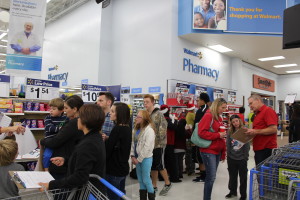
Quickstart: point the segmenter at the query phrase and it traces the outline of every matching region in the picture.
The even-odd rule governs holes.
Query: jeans
[[[139,183],[140,187],[140,190],[147,190],[149,194],[150,193],[154,193],[154,189],[152,183],[152,181],[150,177],[151,168],[153,159],[152,157],[148,158],[144,158],[142,162],[137,164],[136,166],[136,170]]]
[[[126,193],[125,190],[125,184],[126,176],[122,177],[120,177],[109,175],[107,173],[106,178],[106,180],[115,187],[125,194]],[[107,189],[107,194],[109,199],[112,200],[121,200],[121,198],[112,191],[109,189]]]
[[[206,175],[204,187],[204,193],[203,200],[211,200],[211,195],[214,182],[216,178],[216,174],[218,166],[220,159],[220,154],[218,155],[208,153],[200,152],[201,156],[206,169]]]

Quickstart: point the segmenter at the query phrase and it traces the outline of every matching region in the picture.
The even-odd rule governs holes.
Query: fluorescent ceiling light
[[[79,90],[83,88],[80,87],[75,87],[72,89]]]
[[[222,45],[214,45],[210,46],[207,46],[210,48],[217,51],[222,53],[227,52],[233,51],[233,50],[226,47]]]
[[[294,70],[292,71],[286,71],[286,73],[300,73],[300,70]]]
[[[70,89],[67,91],[72,92],[76,90]]]
[[[6,54],[2,53],[0,53],[0,55],[6,56]]]
[[[275,68],[279,68],[288,67],[299,66],[296,64],[286,64],[282,65],[276,65],[272,66]]]
[[[52,0],[47,0],[47,3],[51,1]]]
[[[0,60],[1,61],[6,62],[6,60]]]
[[[5,73],[6,70],[4,70],[0,72],[0,74]]]
[[[8,34],[6,33],[2,33],[0,36],[0,40]]]
[[[7,42],[9,41],[7,40],[1,39],[3,40],[0,41]]]
[[[6,45],[0,45],[0,47],[8,48],[7,47]]]
[[[285,59],[285,57],[281,56],[274,56],[276,57],[272,57],[260,58],[257,60],[264,61],[269,61],[274,60]]]

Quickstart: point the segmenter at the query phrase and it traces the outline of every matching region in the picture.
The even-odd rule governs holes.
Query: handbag
[[[207,148],[211,145],[212,141],[210,140],[206,140],[200,137],[199,138],[198,131],[198,124],[200,123],[196,123],[195,128],[192,134],[191,138],[191,142],[197,146],[201,148]],[[213,117],[211,122],[209,131],[212,132],[214,132],[213,128],[212,130],[213,119]]]

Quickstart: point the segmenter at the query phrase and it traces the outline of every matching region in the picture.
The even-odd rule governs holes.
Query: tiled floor
[[[183,182],[181,183],[173,183],[173,185],[167,196],[157,196],[155,200],[168,200],[166,199],[175,200],[201,200],[203,197],[203,191],[204,183],[196,183],[192,182],[196,175],[190,176],[184,175]],[[220,162],[219,167],[217,173],[217,177],[214,186],[212,194],[212,200],[221,200],[225,199],[225,195],[229,192],[227,187],[228,181],[228,176],[227,165],[226,160],[224,163]],[[139,198],[138,189],[139,191],[139,186],[137,180],[131,179],[132,178],[127,178],[126,188],[127,194],[133,200],[138,200]],[[254,160],[254,153],[251,149],[248,164],[248,168],[249,170],[255,167]],[[282,139],[279,135],[278,140],[278,145],[281,146],[287,144],[287,136],[282,137]],[[159,191],[162,189],[164,183],[159,181],[158,185]],[[239,199],[239,195],[237,198],[231,198],[234,200]]]

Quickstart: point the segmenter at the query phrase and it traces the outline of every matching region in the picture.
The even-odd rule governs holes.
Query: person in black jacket
[[[291,118],[291,122],[289,126],[289,143],[299,141],[300,139],[300,105],[298,104],[294,104],[293,107],[293,112]]]
[[[199,99],[197,99],[197,101],[199,108],[196,113],[194,124],[199,123],[204,115],[208,109],[209,108],[208,103],[209,101],[210,103],[210,99],[207,93],[201,93],[199,97]],[[192,180],[195,182],[204,182],[206,176],[205,165],[204,165],[200,154],[199,147],[195,146],[193,148],[193,153],[194,161],[198,163],[199,164],[200,176],[199,176]],[[195,128],[196,127],[193,127],[193,131]]]
[[[77,126],[78,116],[78,112],[83,104],[83,100],[78,96],[74,95],[67,98],[64,103],[64,111],[69,119],[65,123],[59,131],[54,137],[50,138],[44,138],[39,143],[47,148],[53,149],[52,157],[62,157],[69,158],[74,150],[75,146],[79,141],[83,135],[83,133],[80,129],[79,131]],[[67,172],[67,164],[62,166],[58,166],[52,163],[51,162],[49,169],[50,174],[57,180],[65,177]]]
[[[118,189],[124,193],[125,193],[125,183],[126,177],[129,173],[129,164],[128,162],[130,154],[132,137],[132,131],[129,124],[130,122],[130,110],[127,104],[123,103],[116,103],[111,107],[110,116],[110,120],[114,121],[115,125],[105,143],[106,147],[106,180]],[[107,192],[109,200],[118,200],[121,198],[111,191],[109,189]]]
[[[89,179],[89,174],[95,174],[104,177],[105,173],[106,158],[105,157],[105,146],[100,133],[99,133],[104,122],[105,115],[102,109],[98,105],[92,104],[86,104],[81,107],[79,111],[78,125],[78,129],[83,131],[84,135],[76,147],[70,158],[64,157],[55,157],[51,159],[52,163],[58,166],[63,166],[68,162],[68,168],[67,175],[64,179],[51,181],[48,183],[38,183],[46,189],[54,190],[52,189],[60,189],[64,188],[69,189],[73,188],[80,187],[87,183]],[[91,180],[93,185],[101,191],[103,191],[102,184],[97,180]]]

